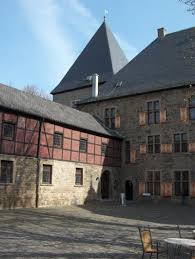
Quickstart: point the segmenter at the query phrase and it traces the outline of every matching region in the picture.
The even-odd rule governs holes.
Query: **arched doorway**
[[[125,184],[125,188],[126,200],[133,200],[133,185],[132,181],[128,180],[127,180]]]
[[[109,171],[104,171],[101,177],[101,198],[104,199],[109,199],[109,195],[110,183],[110,175]]]

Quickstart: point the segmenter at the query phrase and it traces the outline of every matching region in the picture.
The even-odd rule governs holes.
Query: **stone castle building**
[[[126,192],[126,200],[141,199],[144,193],[149,193],[154,198],[178,199],[184,194],[191,202],[195,196],[195,67],[195,28],[188,29],[168,34],[162,28],[158,30],[157,38],[131,61],[127,65],[127,60],[112,33],[104,22],[57,87],[52,91],[54,103],[4,85],[0,85],[0,207],[26,207],[53,206],[71,204],[82,204],[88,200],[101,199],[119,199],[120,192]]]

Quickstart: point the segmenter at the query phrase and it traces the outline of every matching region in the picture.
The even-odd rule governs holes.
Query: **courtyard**
[[[126,208],[111,202],[98,202],[90,203],[84,206],[69,206],[61,208],[52,208],[4,210],[0,210],[0,258],[99,258],[141,258],[142,252],[137,225],[150,225],[152,228],[152,234],[158,240],[168,237],[178,237],[178,233],[175,227],[176,224],[181,224],[183,235],[189,235],[190,230],[195,228],[195,220],[194,207],[166,202],[154,203],[151,201],[127,204]]]

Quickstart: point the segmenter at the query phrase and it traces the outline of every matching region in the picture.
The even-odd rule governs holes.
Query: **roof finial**
[[[108,10],[105,9],[104,12],[104,23],[106,20],[106,15],[109,13]]]

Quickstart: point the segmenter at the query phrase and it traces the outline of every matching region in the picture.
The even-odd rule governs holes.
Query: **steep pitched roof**
[[[113,77],[110,81],[105,84],[104,88],[100,89],[99,97],[95,99],[90,99],[87,101],[96,101],[98,100],[137,94],[161,90],[184,86],[195,83],[195,27],[192,28],[172,33],[165,35],[164,39],[156,39]],[[122,82],[122,85],[117,87],[117,82]]]
[[[0,107],[3,107],[12,110],[24,113],[49,120],[50,121],[56,122],[67,125],[71,127],[82,129],[92,132],[114,137],[120,137],[116,132],[105,127],[90,114],[76,110],[67,106],[59,104],[25,92],[2,84],[0,84]]]
[[[119,71],[123,67],[128,63],[127,58],[126,58],[117,41],[105,22],[103,23],[89,42],[65,76],[59,84],[51,93],[54,94],[74,89],[83,87],[87,85],[91,85],[92,82],[86,81],[86,77],[91,75],[95,73],[99,74],[100,83],[108,80],[111,76]]]

